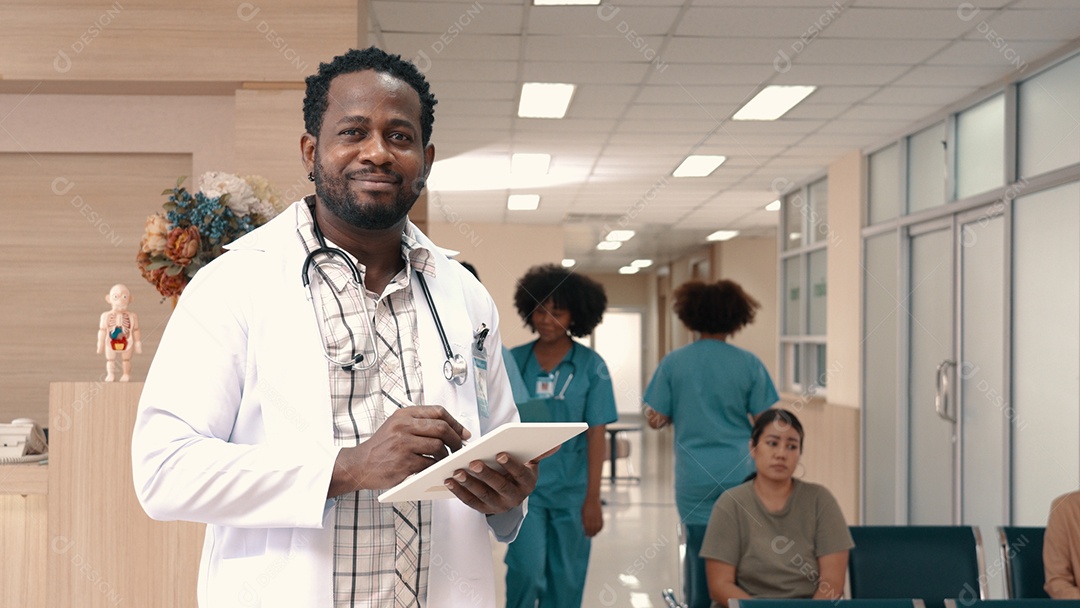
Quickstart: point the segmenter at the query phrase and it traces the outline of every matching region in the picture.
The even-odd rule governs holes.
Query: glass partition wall
[[[865,223],[862,236],[863,276],[863,524],[1044,525],[1051,499],[1080,485],[1080,232],[1080,68],[1080,57],[1074,55],[987,95],[869,154]]]
[[[823,396],[827,386],[826,352],[827,246],[832,233],[828,225],[827,206],[827,179],[819,179],[785,194],[782,198],[782,212],[780,248],[782,327],[780,342],[780,373],[779,384],[782,391],[807,396]]]

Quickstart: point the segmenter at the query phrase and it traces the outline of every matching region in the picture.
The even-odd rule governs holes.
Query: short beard
[[[329,211],[343,221],[356,228],[367,230],[383,230],[393,227],[406,217],[419,196],[419,190],[411,187],[400,188],[391,205],[372,203],[361,203],[353,190],[349,188],[348,179],[342,176],[327,177],[323,172],[318,154],[316,153],[314,165],[315,189],[318,197]]]

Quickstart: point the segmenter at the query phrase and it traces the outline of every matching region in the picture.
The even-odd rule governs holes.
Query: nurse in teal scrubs
[[[605,453],[604,443],[605,425],[617,421],[613,387],[605,362],[595,351],[571,339],[589,335],[600,322],[607,303],[602,285],[589,278],[552,264],[532,267],[518,283],[514,303],[523,320],[538,336],[536,340],[511,350],[532,399],[519,407],[523,422],[587,422],[588,430],[563,444],[555,454],[540,461],[538,483],[528,502],[528,512],[516,539],[507,547],[507,608],[542,607],[573,608],[581,605],[592,538],[603,526],[600,492],[601,471]]]
[[[674,291],[674,310],[686,327],[698,335],[697,340],[667,354],[660,363],[645,392],[645,413],[651,428],[662,428],[669,423],[674,426],[676,504],[686,532],[686,548],[684,566],[684,587],[688,608],[707,608],[711,605],[704,561],[699,554],[714,503],[725,490],[742,484],[754,465],[748,454],[753,421],[778,400],[778,394],[763,363],[752,353],[728,343],[730,337],[753,321],[760,304],[732,280],[713,282],[689,281]]]

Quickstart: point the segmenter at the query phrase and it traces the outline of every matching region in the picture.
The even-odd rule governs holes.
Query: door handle
[[[957,421],[954,413],[949,412],[951,403],[949,397],[950,385],[950,368],[955,368],[957,362],[949,360],[945,360],[938,364],[936,372],[936,381],[935,410],[939,417],[952,423]]]

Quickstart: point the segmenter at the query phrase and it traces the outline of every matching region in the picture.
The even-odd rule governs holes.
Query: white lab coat
[[[168,324],[145,383],[132,442],[134,488],[146,512],[154,519],[194,521],[208,523],[199,574],[199,602],[203,608],[242,606],[331,608],[334,505],[325,499],[338,449],[334,446],[327,363],[312,306],[300,278],[305,255],[296,232],[299,201],[261,228],[232,243],[227,254],[201,270],[186,289]],[[437,276],[427,282],[453,350],[468,360],[468,382],[453,386],[441,373],[445,354],[426,300],[412,279],[417,313],[424,392],[427,404],[442,405],[476,436],[518,418],[503,364],[497,312],[489,295],[470,273],[441,254],[418,230],[418,240],[433,252]],[[433,501],[428,606],[496,606],[488,527],[502,540],[513,540],[525,512],[524,506],[488,519],[456,499]],[[492,329],[486,340],[489,416],[482,416],[477,405],[472,347],[473,332],[482,322]]]

